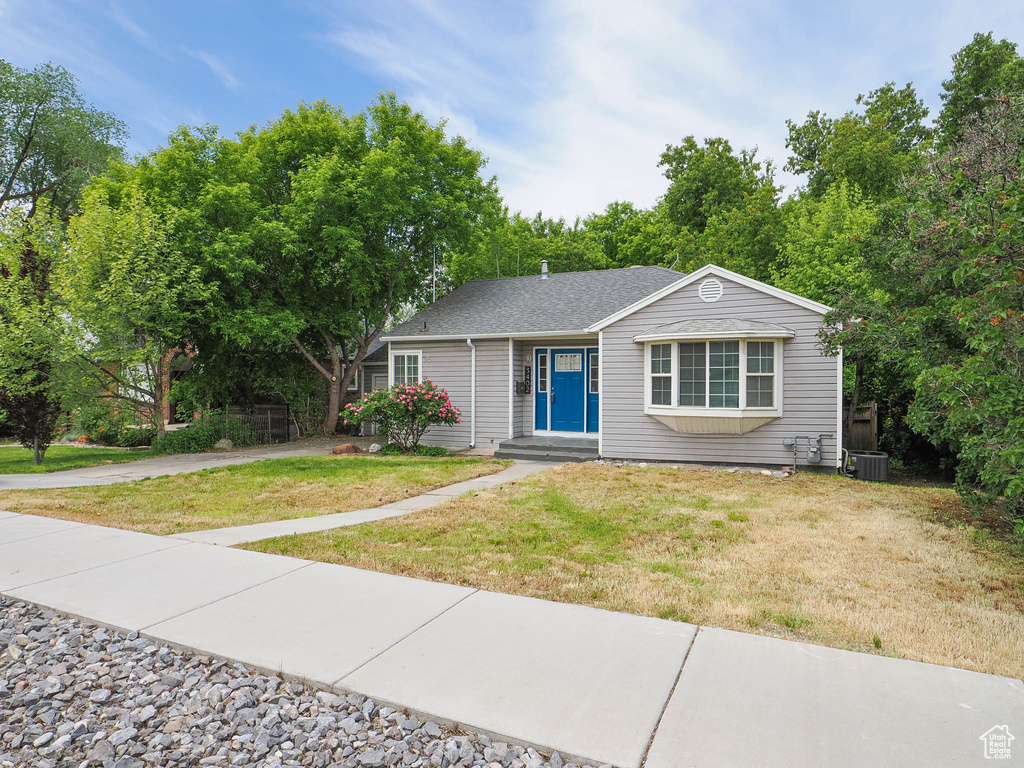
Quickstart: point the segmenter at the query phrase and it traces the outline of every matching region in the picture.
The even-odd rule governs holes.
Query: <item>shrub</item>
[[[196,422],[184,428],[168,432],[153,445],[154,453],[198,453],[211,450],[214,446],[224,435],[224,427],[223,422]]]
[[[452,426],[461,422],[458,408],[452,405],[446,390],[437,388],[428,378],[417,384],[397,384],[389,389],[371,392],[345,407],[341,414],[344,424],[360,425],[369,421],[376,421],[390,444],[396,444],[404,453],[416,449],[425,431],[433,426],[445,425]]]
[[[119,440],[118,445],[122,447],[129,447],[151,446],[153,442],[156,438],[157,432],[155,428],[138,428],[126,427],[122,432]]]

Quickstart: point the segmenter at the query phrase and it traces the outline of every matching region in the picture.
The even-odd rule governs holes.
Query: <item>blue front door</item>
[[[586,374],[583,349],[552,349],[549,363],[551,372],[550,398],[551,404],[551,419],[550,430],[555,431],[567,431],[584,432],[585,425]]]

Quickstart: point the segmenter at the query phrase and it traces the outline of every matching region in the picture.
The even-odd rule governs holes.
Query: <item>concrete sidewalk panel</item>
[[[15,517],[17,516],[17,513],[11,512],[4,510],[0,510],[0,519]]]
[[[203,544],[185,544],[69,576],[7,591],[13,596],[128,630],[138,630],[208,604],[308,565],[306,561],[229,549],[217,549]]]
[[[101,566],[164,549],[183,546],[182,542],[162,537],[95,526],[77,524],[64,530],[0,546],[0,589],[6,592],[38,582],[67,576]],[[0,521],[0,530],[7,525],[7,521]]]
[[[330,684],[376,656],[471,593],[470,589],[332,565],[317,563],[205,607],[146,629],[150,636],[270,669]]]
[[[343,687],[470,727],[548,747],[578,758],[624,766],[638,766],[696,629],[692,625],[533,599],[479,591],[339,683]]]
[[[13,514],[13,516],[0,518],[0,547],[21,541],[41,536],[49,535],[74,528],[83,527],[83,524],[79,523],[34,515],[18,514]],[[4,562],[0,558],[0,563]]]
[[[1008,725],[1011,734],[1024,735],[1024,685],[1018,680],[927,664],[834,649],[725,630],[701,628],[651,747],[645,768],[727,768],[756,765],[762,768],[836,768],[987,765],[980,737],[995,725]]]

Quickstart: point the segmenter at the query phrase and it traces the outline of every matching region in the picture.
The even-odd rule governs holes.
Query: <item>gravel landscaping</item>
[[[373,703],[362,695],[342,696],[250,670],[243,665],[162,646],[148,639],[92,625],[31,604],[0,598],[0,766],[140,768],[147,766],[297,766],[363,768],[382,766],[486,766],[490,768],[564,768],[558,753],[547,757],[530,748],[491,741],[486,735],[458,732]]]

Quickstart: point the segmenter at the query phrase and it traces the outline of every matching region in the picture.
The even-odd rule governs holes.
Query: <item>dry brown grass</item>
[[[477,458],[448,458],[331,456],[277,459],[115,485],[32,491],[0,491],[0,509],[46,516],[161,535],[372,508],[461,481],[491,474],[504,468],[509,463]]]
[[[971,527],[941,524],[937,512],[958,504],[953,492],[945,489],[887,486],[803,473],[784,481],[759,475],[587,464],[565,466],[501,489],[464,498],[402,518],[328,532],[259,542],[250,548],[495,590],[687,621],[1019,677],[1024,676],[1024,565],[1004,544]]]

